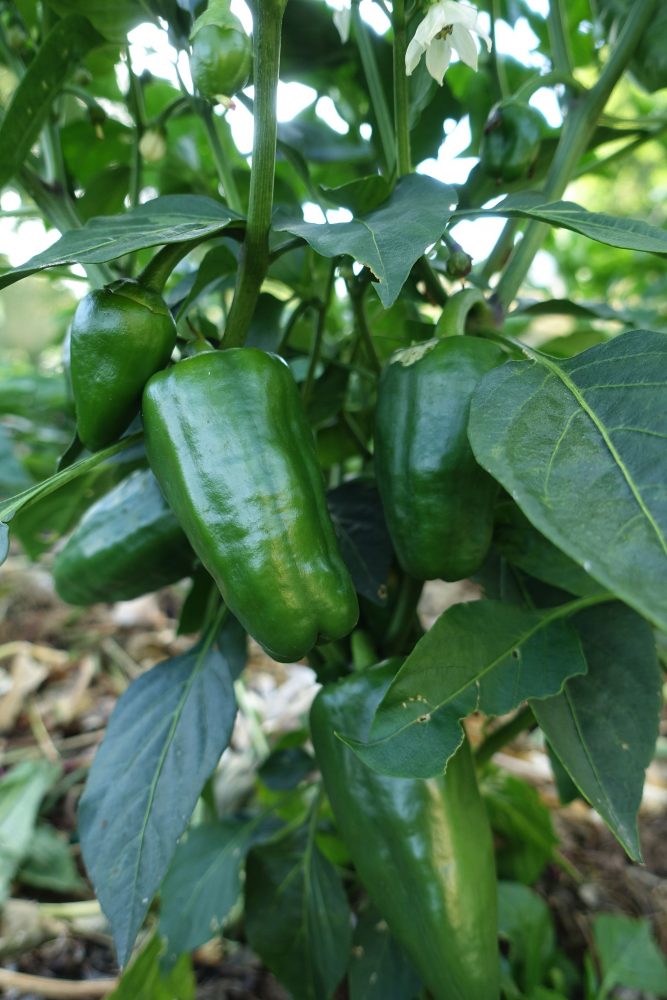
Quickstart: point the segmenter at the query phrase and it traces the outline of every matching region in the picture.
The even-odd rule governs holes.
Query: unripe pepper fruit
[[[481,165],[485,173],[497,181],[512,181],[527,177],[537,157],[545,128],[544,118],[536,109],[525,103],[512,99],[499,102],[491,111],[485,125],[479,152]]]
[[[70,359],[72,387],[74,397],[79,438],[88,449],[96,451],[114,442],[126,429],[139,410],[142,391],[147,380],[168,362],[176,342],[176,327],[169,308],[158,293],[131,280],[122,280],[91,292],[78,304],[71,327]]]
[[[418,580],[437,579],[454,581],[470,577],[481,565],[491,544],[494,506],[498,485],[476,462],[466,435],[471,396],[482,377],[505,359],[501,349],[489,341],[462,335],[450,335],[395,352],[383,372],[379,383],[375,435],[375,470],[388,527],[399,562],[405,571]]]
[[[352,733],[359,739],[366,738],[376,710],[395,674],[397,661],[390,661],[322,688],[311,709],[310,726],[316,757],[340,834],[351,855],[359,878],[435,1000],[498,1000],[499,986],[496,910],[497,890],[491,832],[477,785],[473,760],[467,740],[449,761],[445,775],[430,780],[390,777],[371,771],[335,733]]]
[[[214,578],[230,611],[274,659],[288,662],[300,659],[321,639],[340,639],[354,629],[358,616],[358,603],[352,582],[342,559],[326,504],[322,475],[317,461],[314,441],[291,370],[279,357],[254,348],[233,348],[197,354],[154,376],[147,384],[142,401],[145,441],[149,461],[165,495],[199,558]]]
[[[208,8],[196,21],[192,29],[190,65],[193,80],[198,90],[206,97],[213,99],[220,97],[231,97],[245,86],[249,79],[252,66],[252,44],[240,21],[229,9],[229,0],[220,0],[209,4]]]
[[[196,560],[175,516],[166,503],[150,470],[142,469],[134,472],[115,486],[88,509],[55,560],[53,570],[56,590],[61,598],[71,604],[86,606],[96,602],[129,600],[171,584],[191,573]]]

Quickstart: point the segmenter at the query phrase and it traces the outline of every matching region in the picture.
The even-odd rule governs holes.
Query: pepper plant
[[[24,464],[27,487],[0,505],[3,558],[12,534],[30,556],[46,558],[62,598],[78,605],[127,599],[189,577],[179,630],[192,638],[191,650],[140,675],[119,699],[78,807],[83,859],[125,965],[145,924],[156,933],[164,974],[240,910],[248,943],[295,997],[325,1000],[346,980],[350,996],[476,1000],[525,996],[498,951],[493,843],[478,780],[493,752],[523,729],[540,727],[558,772],[597,811],[633,862],[641,860],[636,816],[657,734],[661,680],[656,640],[667,628],[667,336],[650,290],[665,287],[663,215],[643,191],[636,218],[614,213],[613,178],[632,155],[656,155],[667,121],[654,92],[667,85],[654,27],[665,20],[656,1],[535,4],[400,0],[330,5],[322,0],[251,0],[252,41],[227,0],[126,0],[118,4],[20,0],[0,5],[0,54],[5,92],[0,134],[0,183],[61,234],[46,250],[0,275],[2,288],[41,272],[84,282],[66,339],[64,374],[70,388],[49,411],[62,446],[57,468]],[[307,660],[322,686],[304,730],[257,754],[264,758],[254,794],[223,816],[216,805],[214,771],[231,737],[248,634],[277,661]],[[446,183],[417,167],[436,158],[447,127],[466,119],[475,165],[461,184]],[[167,34],[175,57],[170,78],[137,72],[128,34],[146,21]],[[480,598],[450,606],[425,633],[416,610],[426,580],[474,580]],[[623,298],[599,277],[596,302],[576,292],[582,263],[598,244],[616,249]],[[538,68],[497,51],[501,27],[519,23],[535,32]],[[473,261],[457,223],[505,218],[498,240]],[[311,88],[310,106],[279,125],[276,109],[279,79]],[[566,294],[534,301],[538,253],[554,256]],[[605,212],[562,199],[571,182],[592,177]],[[230,125],[250,111],[254,132],[251,162],[239,152]],[[13,463],[31,451],[17,432],[7,440]],[[560,125],[548,125],[536,92],[549,95]],[[485,739],[472,748],[464,723],[473,714]],[[552,337],[554,316],[568,336]]]

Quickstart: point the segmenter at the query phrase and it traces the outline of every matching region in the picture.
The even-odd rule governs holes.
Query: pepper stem
[[[179,262],[207,236],[193,240],[167,244],[158,251],[139,275],[137,279],[142,286],[155,292],[161,294],[170,275]]]
[[[482,307],[489,309],[483,294],[478,288],[471,287],[462,290],[450,297],[444,307],[438,320],[435,331],[435,336],[439,338],[456,335],[464,335],[466,331],[466,323],[470,312],[475,308]]]

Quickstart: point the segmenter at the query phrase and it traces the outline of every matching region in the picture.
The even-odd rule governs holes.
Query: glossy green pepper
[[[114,442],[127,428],[139,410],[142,390],[148,378],[168,362],[176,342],[176,327],[169,309],[159,294],[131,280],[122,280],[91,292],[81,300],[76,310],[71,329],[70,356],[71,376],[79,437],[86,447],[94,451]]]
[[[148,470],[137,470],[117,485],[88,509],[63,548],[56,557],[53,570],[56,589],[61,598],[71,604],[79,605],[128,600],[168,585],[190,574],[194,568],[195,557],[176,518],[164,499],[153,474]]]
[[[485,124],[479,152],[481,165],[485,173],[497,181],[512,181],[527,177],[538,155],[540,144],[544,135],[545,123],[543,116],[534,108],[528,104],[510,98],[499,103],[493,107]]]
[[[336,823],[363,884],[435,1000],[498,1000],[499,972],[496,920],[496,882],[490,825],[479,793],[469,746],[466,742],[449,762],[445,777],[427,780],[387,777],[368,769],[351,750],[336,737],[335,732],[351,733],[365,739],[376,709],[395,673],[396,662],[390,662],[322,689],[312,707],[310,720],[312,741]]]
[[[501,350],[491,342],[466,336],[454,335],[401,350],[393,355],[381,376],[376,414],[375,447],[376,474],[389,530],[399,562],[409,575],[422,580],[440,578],[451,581],[467,578],[479,568],[490,546],[497,484],[476,462],[467,439],[467,426],[471,395],[481,378],[504,359]]]
[[[190,65],[193,80],[197,88],[203,95],[212,99],[219,97],[231,97],[247,84],[252,66],[252,44],[239,19],[231,12],[228,0],[219,0],[210,4],[207,10],[196,21],[192,31]]]
[[[290,662],[303,657],[319,639],[338,639],[350,632],[358,619],[357,597],[341,556],[326,505],[322,476],[316,457],[313,436],[302,407],[297,387],[289,368],[279,357],[249,347],[196,355],[151,378],[142,397],[144,425],[149,462],[196,553],[216,581],[229,610],[274,659]]]

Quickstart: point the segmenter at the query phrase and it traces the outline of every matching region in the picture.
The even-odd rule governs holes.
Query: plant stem
[[[223,127],[224,140],[221,138],[217,119],[207,101],[202,111],[202,119],[207,133],[212,154],[218,175],[227,204],[233,211],[241,213],[242,207],[240,195],[233,174],[232,166],[230,162],[229,149],[224,148],[225,144],[229,138],[228,131],[229,127],[224,120],[220,123]]]
[[[140,148],[140,143],[145,127],[145,112],[142,86],[132,69],[129,46],[126,53],[127,66],[129,77],[129,88],[127,96],[127,102],[134,120],[134,132],[132,156],[130,168],[130,176],[129,195],[131,207],[136,207],[139,203],[142,179],[142,173],[143,163]]]
[[[354,278],[346,283],[352,307],[357,337],[357,343],[363,342],[370,363],[376,373],[380,373],[381,365],[377,355],[365,314],[363,299],[366,287],[359,287]]]
[[[562,196],[588,144],[590,136],[609,97],[631,57],[643,32],[647,26],[655,7],[656,0],[639,0],[632,7],[618,41],[594,87],[574,105],[565,120],[560,139],[543,190],[546,199],[557,199]],[[493,299],[506,311],[518,291],[549,228],[544,222],[530,222],[506,269],[499,282]]]
[[[405,13],[405,0],[394,0],[392,21],[394,33],[393,54],[394,114],[394,122],[396,141],[397,172],[399,177],[411,173],[411,160],[409,114],[409,84],[405,66],[405,57],[407,45],[407,23]]]
[[[286,0],[253,0],[254,33],[255,99],[254,135],[247,229],[240,257],[240,267],[233,301],[222,344],[223,348],[241,346],[244,342],[269,264],[269,235],[272,212],[277,134],[276,101],[280,61],[281,29]]]
[[[550,0],[547,21],[552,54],[552,61],[555,70],[572,75],[572,60],[568,36],[566,13],[564,7],[563,0]]]
[[[424,586],[423,582],[404,573],[401,582],[392,620],[388,627],[385,642],[385,649],[388,655],[393,655],[406,652],[403,648],[414,622],[417,607]]]
[[[330,304],[333,291],[337,261],[335,257],[331,263],[324,297],[319,304],[317,322],[313,345],[306,377],[302,389],[302,401],[305,408],[309,400],[315,379],[315,375],[321,351],[327,314]]]
[[[530,707],[524,707],[511,719],[494,730],[480,745],[475,752],[475,762],[478,768],[488,762],[494,754],[522,732],[535,726],[536,722],[534,715]]]
[[[380,140],[385,166],[385,172],[388,176],[393,174],[396,162],[394,134],[390,115],[368,30],[359,13],[359,0],[352,0],[352,20],[356,40],[372,105],[377,123]]]
[[[505,67],[498,53],[496,42],[496,25],[499,15],[499,5],[498,0],[492,0],[491,9],[491,33],[493,52],[493,61],[498,88],[502,100],[510,95],[511,91],[508,81]]]

